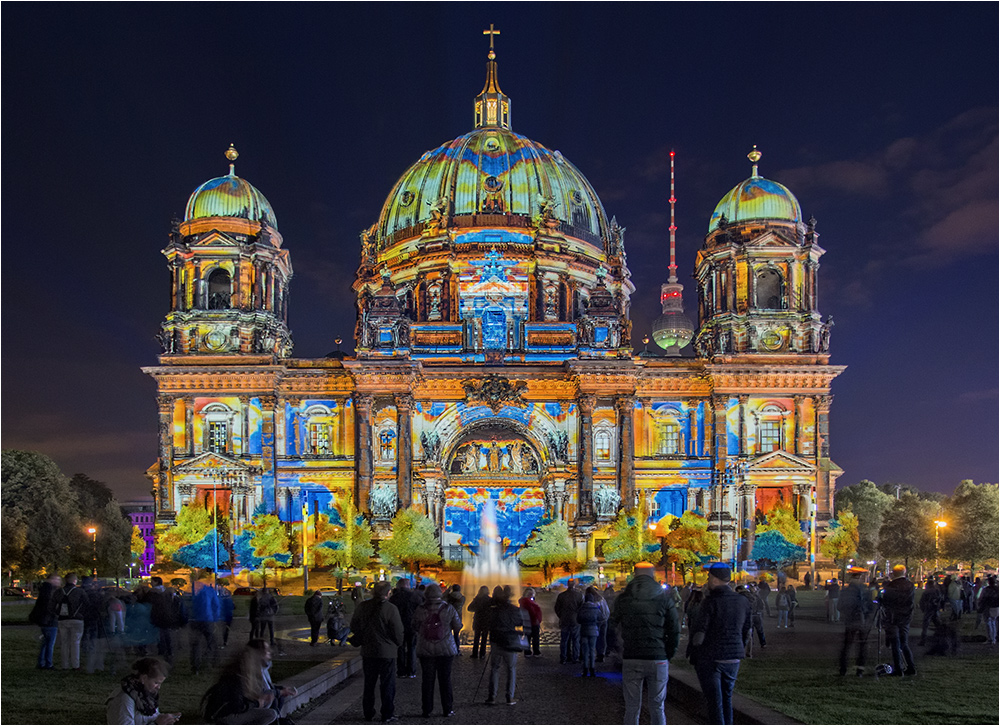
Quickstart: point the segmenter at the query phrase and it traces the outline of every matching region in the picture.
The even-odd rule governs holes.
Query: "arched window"
[[[208,283],[209,301],[208,309],[226,309],[230,307],[231,295],[231,277],[229,272],[221,267],[213,271],[209,277]]]
[[[658,452],[661,455],[675,455],[680,453],[680,428],[677,422],[672,419],[668,419],[659,423]]]
[[[597,431],[594,436],[595,446],[595,454],[598,461],[611,461],[611,437],[608,431]]]
[[[783,435],[784,419],[787,413],[783,408],[774,404],[768,404],[763,407],[755,414],[757,430],[756,453],[760,455],[783,449]]]
[[[758,271],[756,279],[755,298],[757,309],[783,310],[783,281],[780,273],[776,270],[768,268]]]

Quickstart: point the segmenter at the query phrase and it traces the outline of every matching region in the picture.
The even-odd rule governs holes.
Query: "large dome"
[[[383,206],[376,228],[376,235],[382,248],[418,234],[423,225],[431,220],[433,208],[441,209],[441,198],[447,200],[452,227],[477,226],[483,222],[474,216],[503,215],[508,219],[504,226],[529,226],[547,200],[562,232],[602,248],[609,228],[603,205],[591,185],[579,170],[558,151],[553,151],[521,135],[499,126],[477,129],[427,152],[401,176]]]
[[[791,222],[801,222],[802,214],[800,204],[793,194],[783,185],[755,174],[739,184],[723,197],[716,207],[710,219],[709,232],[717,228],[724,214],[729,223],[757,220],[773,220]]]

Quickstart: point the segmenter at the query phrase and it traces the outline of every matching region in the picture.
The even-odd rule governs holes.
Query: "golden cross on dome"
[[[489,30],[484,30],[482,34],[490,36],[490,58],[495,57],[494,48],[494,36],[499,35],[501,31],[495,30],[493,24],[491,23]]]

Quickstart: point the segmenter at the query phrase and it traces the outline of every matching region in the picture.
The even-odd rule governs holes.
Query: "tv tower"
[[[693,325],[690,319],[684,314],[682,292],[684,286],[678,283],[676,273],[677,268],[675,258],[675,234],[677,228],[675,222],[675,151],[670,151],[670,183],[671,195],[669,200],[671,213],[670,234],[670,258],[668,282],[661,285],[661,296],[662,314],[654,321],[652,333],[655,342],[666,351],[668,357],[679,357],[681,349],[689,344],[693,336]]]

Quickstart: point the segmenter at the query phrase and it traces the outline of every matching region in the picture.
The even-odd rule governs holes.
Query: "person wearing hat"
[[[733,724],[732,696],[741,661],[745,655],[746,644],[751,635],[752,616],[750,602],[729,587],[732,573],[730,567],[724,563],[718,562],[705,567],[708,573],[706,585],[708,592],[691,627],[691,661],[694,665],[707,705],[709,722],[715,724]]]
[[[443,716],[453,716],[452,666],[459,649],[454,636],[462,630],[461,617],[453,606],[444,601],[440,586],[433,584],[426,588],[424,600],[415,608],[412,619],[412,630],[416,636],[416,654],[420,661],[422,674],[421,690],[422,714],[425,718],[431,715],[434,705],[434,686],[437,679],[440,691]]]
[[[655,568],[648,561],[635,564],[633,579],[615,600],[610,617],[610,624],[619,626],[623,649],[622,683],[625,706],[624,724],[639,724],[644,682],[648,692],[647,698],[651,724],[665,724],[664,702],[666,697],[670,659],[675,654],[679,641],[680,621],[674,601],[655,580]]]
[[[915,593],[914,584],[906,578],[906,566],[897,563],[892,569],[892,579],[886,584],[882,597],[882,603],[884,611],[887,642],[893,656],[894,675],[916,675],[912,653],[909,646],[909,629],[914,609]],[[905,671],[900,667],[905,659]]]
[[[844,639],[840,655],[840,676],[846,675],[849,650],[853,643],[857,642],[856,676],[864,675],[866,643],[869,627],[869,615],[873,609],[873,605],[868,588],[862,582],[867,570],[861,567],[850,567],[848,571],[848,585],[842,589],[838,604],[838,610],[845,625]]]

